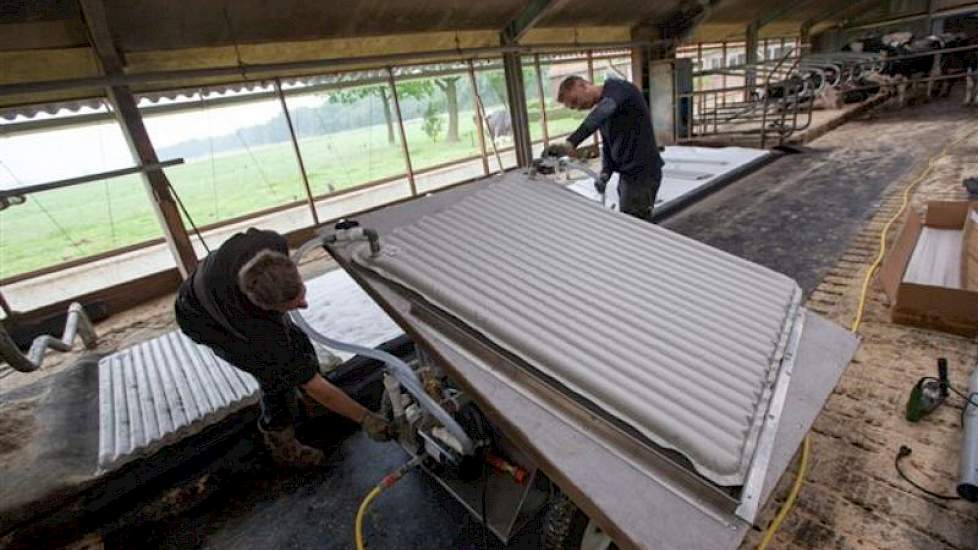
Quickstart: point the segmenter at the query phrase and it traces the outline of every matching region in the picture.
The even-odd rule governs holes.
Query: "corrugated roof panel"
[[[98,466],[100,471],[114,469],[131,460],[151,453],[258,401],[258,385],[254,378],[216,357],[208,348],[197,345],[179,332],[172,332],[105,357],[99,363],[99,395],[100,433]]]
[[[701,474],[721,485],[743,485],[787,340],[800,300],[800,289],[790,278],[656,226],[605,210],[549,183],[529,184],[512,177],[491,185],[447,208],[382,236],[381,254],[371,258],[366,248],[356,251],[357,262],[415,291],[585,399],[635,429],[655,443],[681,452]]]

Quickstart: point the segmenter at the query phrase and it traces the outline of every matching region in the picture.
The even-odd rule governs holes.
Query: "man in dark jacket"
[[[276,232],[253,229],[235,235],[206,257],[180,288],[175,304],[176,319],[182,331],[194,341],[209,347],[222,359],[255,377],[260,385],[262,414],[259,427],[274,458],[280,463],[302,466],[316,465],[323,461],[323,452],[296,441],[293,423],[296,410],[298,389],[327,408],[361,425],[372,439],[380,440],[390,439],[389,426],[385,420],[367,410],[319,374],[317,357],[311,341],[288,317],[287,311],[307,307],[304,285],[296,265],[289,259],[287,241]]]
[[[602,142],[602,172],[594,187],[602,194],[612,173],[619,172],[619,204],[622,212],[645,220],[649,220],[661,180],[663,163],[655,141],[649,108],[640,90],[629,82],[611,77],[600,87],[578,76],[570,76],[560,84],[557,100],[570,109],[591,111],[576,131],[569,136],[565,142],[551,145],[544,150],[544,156],[570,156],[580,144],[596,131],[600,131]]]

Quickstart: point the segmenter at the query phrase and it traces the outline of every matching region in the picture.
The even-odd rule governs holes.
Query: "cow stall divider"
[[[761,146],[782,145],[794,134],[808,129],[812,122],[812,110],[819,108],[839,108],[849,101],[866,101],[872,98],[896,98],[899,106],[905,105],[907,91],[927,84],[929,96],[935,83],[950,86],[955,80],[978,79],[978,73],[961,71],[942,75],[936,69],[905,75],[898,72],[900,65],[913,60],[932,58],[928,66],[938,67],[942,56],[968,54],[978,51],[978,45],[966,45],[898,55],[848,51],[799,55],[797,49],[788,50],[779,60],[769,60],[698,72],[694,76],[722,75],[726,78],[743,78],[749,71],[763,77],[763,84],[756,86],[735,86],[695,91],[677,96],[701,107],[694,110],[689,132],[677,141],[691,143],[715,136],[731,141],[756,143]],[[728,94],[746,92],[747,101],[727,102]]]

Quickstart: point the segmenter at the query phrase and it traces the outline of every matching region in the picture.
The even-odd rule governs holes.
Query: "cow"
[[[963,75],[965,83],[964,105],[978,105],[978,36],[969,37],[963,34],[957,34],[947,35],[944,42],[947,49],[962,48],[972,48],[970,49],[942,54],[941,59],[941,74],[950,76]],[[946,97],[955,83],[956,79],[940,81],[940,96]]]
[[[488,114],[483,122],[485,130],[494,142],[506,136],[512,137],[512,124],[511,119],[507,110],[502,110],[493,112]],[[473,122],[477,125],[479,124],[478,115],[473,115]]]
[[[943,76],[964,75],[966,82],[965,104],[976,103],[975,91],[978,86],[978,49],[930,55],[920,55],[928,52],[967,46],[978,46],[978,40],[974,37],[969,38],[962,34],[944,34],[915,39],[908,33],[893,33],[877,39],[864,39],[850,44],[845,48],[854,51],[870,51],[881,53],[884,59],[884,66],[878,73],[868,76],[866,80],[880,85],[883,91],[896,92],[898,106],[903,106],[907,103],[909,91],[911,99],[915,96],[916,80],[927,79],[925,98],[937,96],[945,97],[949,94],[955,79],[939,79]]]
[[[488,114],[486,117],[486,124],[490,137],[495,140],[507,136],[512,136],[513,130],[511,118],[508,110],[499,110]]]

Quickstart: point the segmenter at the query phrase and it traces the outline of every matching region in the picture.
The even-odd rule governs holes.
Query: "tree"
[[[508,97],[505,80],[504,72],[500,70],[496,70],[485,73],[484,80],[488,83],[488,87],[497,100],[508,110]],[[483,91],[483,100],[487,109],[492,105],[492,97],[487,102]],[[480,88],[485,89],[481,85]]]
[[[371,95],[375,95],[380,98],[384,110],[384,114],[388,137],[388,143],[391,145],[395,144],[395,135],[393,125],[393,117],[390,104],[389,89],[388,85],[374,85],[369,86],[340,90],[329,94],[329,101],[332,103],[340,103],[350,105],[367,98]]]
[[[446,141],[454,143],[459,141],[459,116],[457,82],[461,79],[461,75],[436,79],[435,84],[445,93],[448,112],[448,127]]]
[[[422,128],[425,133],[435,142],[442,129],[443,121],[438,112],[438,110],[433,103],[429,103],[424,113],[424,122]]]
[[[374,85],[347,89],[331,93],[329,97],[330,102],[334,103],[353,104],[375,94],[381,101],[383,108],[388,137],[388,143],[392,145],[396,143],[392,110],[390,88],[386,83]],[[397,89],[399,100],[410,98],[419,100],[429,96],[433,93],[434,88],[431,82],[426,80],[417,80],[397,83]]]

